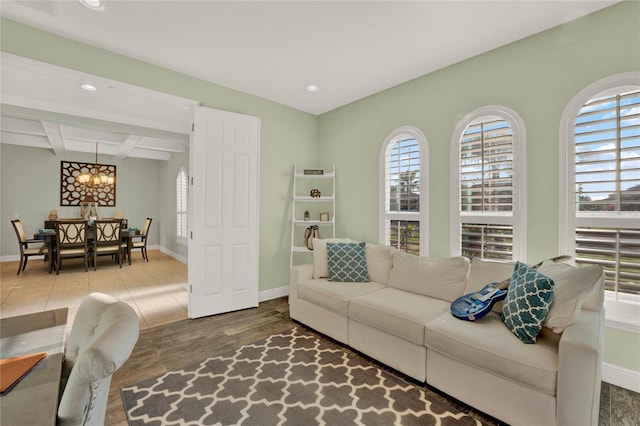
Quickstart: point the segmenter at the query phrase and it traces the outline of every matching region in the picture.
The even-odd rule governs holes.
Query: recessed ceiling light
[[[80,0],[78,1],[86,7],[93,10],[100,11],[104,10],[104,6],[101,1],[102,0]]]
[[[305,90],[309,92],[315,92],[319,90],[319,87],[315,85],[311,84],[307,86],[306,86]]]
[[[97,91],[97,87],[91,84],[85,83],[80,85],[81,88],[87,91],[93,92]]]

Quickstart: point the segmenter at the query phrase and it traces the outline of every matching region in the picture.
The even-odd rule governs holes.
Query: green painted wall
[[[556,254],[558,249],[559,195],[559,129],[561,114],[568,103],[578,92],[593,82],[614,74],[640,70],[640,2],[621,3],[580,19],[486,53],[371,96],[320,116],[318,122],[319,159],[326,162],[334,161],[338,170],[337,189],[337,234],[374,242],[378,237],[378,166],[381,147],[387,135],[397,127],[409,125],[419,128],[428,139],[429,191],[429,255],[434,256],[449,256],[450,196],[450,143],[455,126],[469,112],[486,105],[502,105],[517,111],[526,125],[527,146],[528,260],[532,262]],[[620,332],[607,329],[606,361],[640,372],[640,348],[637,337],[630,339],[620,337]],[[624,357],[615,356],[621,353],[628,354]]]
[[[610,328],[605,329],[605,361],[628,369],[640,372],[640,333]]]
[[[192,77],[71,40],[2,18],[0,22],[0,49],[9,53],[85,72],[198,101],[204,106],[258,117],[261,121],[261,167],[260,174],[261,190],[260,213],[260,291],[287,285],[289,269],[291,176],[294,163],[314,166],[317,143],[317,117],[261,98],[236,91]],[[157,202],[161,207],[154,221],[162,245],[181,255],[185,253],[184,249],[174,245],[175,235],[170,231],[175,209],[171,207],[172,201],[167,194],[175,191],[175,176],[177,163],[185,164],[186,159],[182,158],[163,165],[155,165],[161,174],[153,190],[160,194]],[[39,201],[21,193],[17,198],[5,196],[4,189],[0,211],[3,240],[6,234],[13,240],[13,230],[7,233],[4,224],[9,222],[17,203],[27,202],[26,210],[35,209]],[[3,168],[0,174],[3,186],[12,184],[11,177]],[[42,170],[42,176],[48,179],[59,174],[58,168]],[[3,144],[3,164],[14,161]],[[3,250],[1,255],[14,254],[15,247],[8,251]],[[57,197],[58,189],[53,187],[52,194]],[[35,158],[30,164],[37,168]],[[46,212],[53,207],[46,206]]]

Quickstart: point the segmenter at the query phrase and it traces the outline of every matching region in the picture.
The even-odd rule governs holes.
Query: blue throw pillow
[[[522,342],[530,344],[535,343],[547,314],[553,298],[555,284],[552,279],[538,272],[534,269],[518,261],[515,266],[508,292],[504,302],[501,317],[506,325]]]
[[[328,264],[328,280],[332,282],[369,282],[367,267],[365,250],[366,242],[356,243],[331,243],[327,242]]]

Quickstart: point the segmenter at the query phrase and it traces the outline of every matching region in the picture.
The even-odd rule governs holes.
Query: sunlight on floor
[[[102,292],[121,299],[133,307],[139,316],[141,329],[148,328],[181,320],[187,319],[188,300],[187,287],[187,265],[157,250],[149,250],[149,263],[134,254],[131,265],[125,264],[120,268],[107,258],[99,259],[97,271],[91,268],[85,273],[82,261],[73,259],[64,262],[59,275],[48,274],[48,264],[39,259],[30,259],[25,271],[16,276],[18,261],[0,263],[0,317],[7,317],[64,307],[69,307],[68,325],[72,324],[80,302],[91,292]]]

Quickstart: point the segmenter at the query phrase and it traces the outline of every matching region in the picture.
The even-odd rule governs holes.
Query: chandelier
[[[115,181],[115,177],[106,172],[101,170],[98,161],[98,144],[96,141],[96,148],[95,161],[94,163],[88,172],[79,174],[76,178],[77,182],[84,186],[86,194],[85,201],[90,202],[95,202],[95,190],[101,187],[114,185]]]

